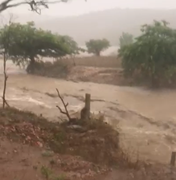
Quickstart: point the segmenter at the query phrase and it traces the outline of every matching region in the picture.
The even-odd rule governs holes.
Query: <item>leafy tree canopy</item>
[[[136,38],[134,43],[127,46],[123,46],[119,51],[119,54],[122,59],[122,64],[124,71],[126,75],[132,75],[146,81],[147,79],[151,86],[171,85],[176,82],[176,50],[175,52],[176,46],[176,30],[169,27],[167,21],[154,21],[154,23],[149,25],[143,25],[141,29],[142,35]]]
[[[67,49],[69,52],[68,54],[73,54],[74,55],[78,54],[83,51],[82,48],[78,47],[78,44],[73,40],[74,39],[69,36],[66,35],[61,37],[62,39],[62,43],[66,45]]]
[[[76,53],[76,52],[78,48],[76,42],[71,38],[67,36],[61,36],[57,34],[53,34],[51,31],[47,31],[40,29],[36,28],[34,23],[32,22],[28,22],[27,24],[13,23],[9,24],[11,25],[6,25],[5,27],[0,30],[0,44],[1,48],[5,49],[6,52],[15,63],[19,65],[19,64],[30,61],[31,68],[33,66],[34,62],[39,56],[50,57],[59,57],[74,53]]]
[[[122,47],[133,43],[133,35],[129,34],[130,33],[125,33],[123,32],[119,40],[120,47]]]
[[[106,39],[100,39],[96,40],[92,39],[90,41],[86,42],[86,45],[89,53],[92,53],[98,56],[100,56],[100,54],[103,50],[107,49],[110,45],[109,41]]]

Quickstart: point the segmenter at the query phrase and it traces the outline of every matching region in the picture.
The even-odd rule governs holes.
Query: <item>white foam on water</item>
[[[78,104],[80,105],[69,105],[69,110],[77,112],[78,111],[82,109],[83,108],[83,104]]]
[[[41,101],[34,99],[30,97],[10,97],[12,98],[8,98],[8,100],[13,101],[21,101],[26,102],[27,101],[33,103],[37,105],[43,106],[47,108],[52,108],[52,107]]]
[[[123,127],[123,131],[124,130],[134,131],[134,133],[138,134],[136,133],[143,134],[148,134],[148,135],[152,134],[159,135],[163,135],[163,132],[158,131],[154,130],[156,131],[145,130],[134,127]]]

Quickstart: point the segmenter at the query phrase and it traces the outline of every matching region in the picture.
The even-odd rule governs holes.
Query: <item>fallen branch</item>
[[[58,96],[60,99],[64,107],[65,111],[64,111],[57,105],[56,107],[59,109],[60,113],[61,113],[67,116],[70,122],[71,120],[72,122],[72,119],[69,114],[68,109],[67,110],[68,103],[65,103],[61,95],[60,94],[59,90],[56,88],[56,89]]]

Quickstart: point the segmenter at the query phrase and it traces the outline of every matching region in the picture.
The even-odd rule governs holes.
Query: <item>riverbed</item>
[[[71,114],[79,112],[84,105],[84,99],[85,93],[90,93],[92,101],[91,104],[91,111],[94,113],[100,113],[105,115],[105,120],[111,124],[121,132],[121,142],[123,147],[134,157],[148,160],[152,160],[164,163],[168,163],[171,153],[176,147],[176,90],[167,90],[153,91],[143,88],[135,87],[113,86],[115,85],[100,84],[84,82],[75,82],[31,75],[27,75],[24,70],[8,64],[7,71],[9,75],[7,90],[7,100],[10,105],[23,110],[27,110],[46,117],[52,121],[59,121],[61,117],[64,118],[60,113],[56,107],[56,105],[62,106],[61,100],[57,97],[56,88],[59,90],[65,101],[69,103],[69,110]],[[2,93],[3,83],[3,76],[0,74],[0,93]]]

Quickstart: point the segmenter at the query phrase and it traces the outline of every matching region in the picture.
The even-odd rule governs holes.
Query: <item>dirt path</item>
[[[168,163],[171,151],[175,149],[176,145],[175,131],[176,123],[176,113],[175,109],[176,105],[176,91],[165,90],[158,92],[154,92],[137,88],[125,87],[121,87],[110,85],[67,81],[41,77],[26,75],[10,75],[8,82],[7,98],[10,104],[19,108],[32,111],[38,114],[48,117],[53,120],[58,120],[59,113],[55,106],[56,104],[60,103],[56,95],[55,87],[59,89],[61,94],[65,95],[65,100],[69,102],[70,106],[69,107],[72,112],[80,110],[83,105],[83,98],[85,93],[91,93],[92,97],[92,110],[96,112],[100,111],[107,115],[107,120],[115,126],[120,127],[122,133],[121,134],[122,145],[134,156],[134,154],[138,154],[141,159],[154,160],[165,163]],[[0,82],[2,85],[2,77],[0,77]]]

